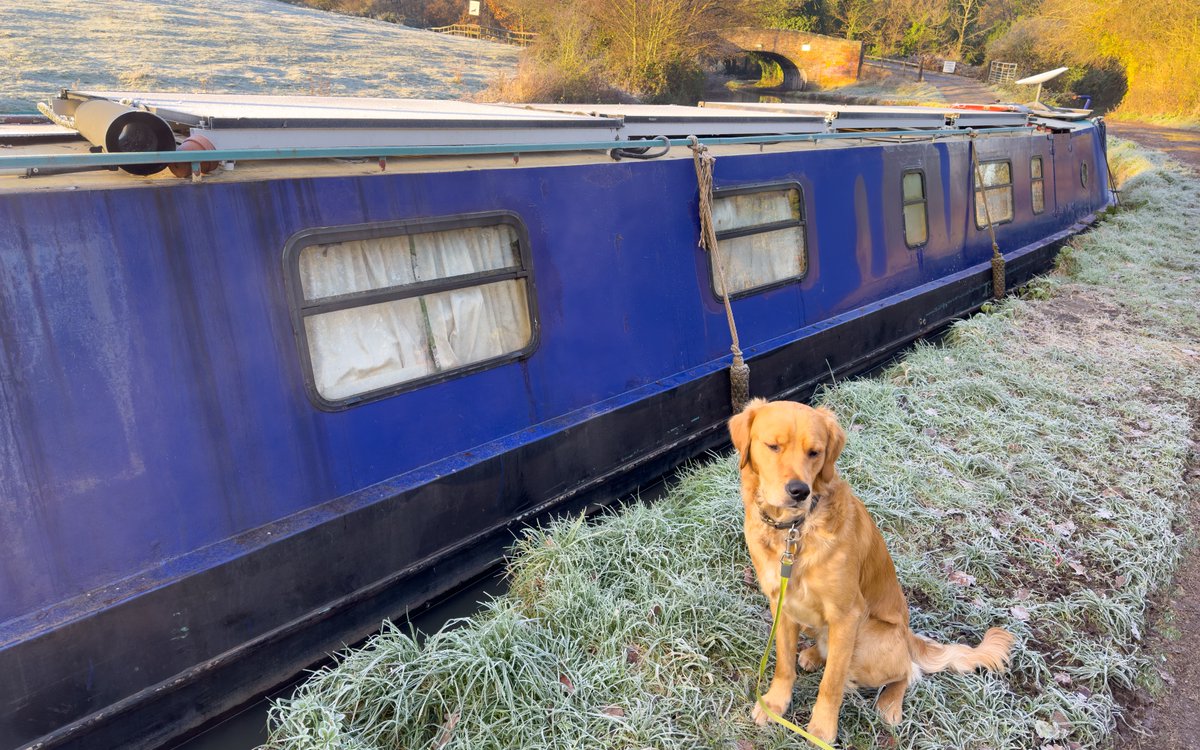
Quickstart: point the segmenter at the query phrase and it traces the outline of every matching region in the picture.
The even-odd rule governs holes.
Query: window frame
[[[973,212],[977,231],[985,231],[988,226],[985,218],[985,223],[979,224],[978,198],[981,193],[986,203],[986,191],[1004,188],[1008,188],[1010,201],[1015,201],[1014,178],[1011,158],[998,158],[1000,159],[980,160],[978,170],[972,169],[973,195]],[[1008,164],[1009,182],[988,186],[977,184],[978,175],[982,174],[984,165],[1002,163]],[[1014,202],[1012,216],[1003,220],[990,222],[993,227],[1014,222],[1016,213]]]
[[[1038,215],[1045,212],[1045,200],[1046,196],[1045,185],[1045,158],[1040,154],[1031,155],[1030,162],[1030,186],[1031,208],[1033,214]],[[1041,209],[1036,208],[1033,202],[1033,187],[1035,183],[1041,183],[1042,187],[1042,205]],[[1041,165],[1041,177],[1034,177],[1032,167],[1036,159]]]
[[[901,208],[902,228],[906,245],[910,250],[928,245],[929,239],[928,187],[924,168],[911,168],[903,171],[901,177]],[[922,242],[911,244],[908,239],[907,216],[905,209],[919,203],[924,206],[925,226],[925,238]],[[919,174],[921,181],[922,198],[918,201],[905,199],[904,188],[904,179],[910,174]]]
[[[537,349],[540,341],[538,310],[527,228],[517,213],[505,209],[451,215],[434,218],[422,218],[303,229],[286,240],[282,257],[284,278],[294,338],[299,354],[305,389],[310,402],[321,411],[336,412],[527,358]],[[323,397],[317,387],[305,319],[315,315],[516,279],[525,280],[526,301],[530,324],[530,338],[525,347],[505,354],[335,400]],[[517,237],[519,266],[467,274],[404,285],[348,293],[315,300],[305,300],[300,273],[300,255],[308,247],[349,241],[370,240],[499,225],[512,226]]]
[[[798,194],[799,215],[797,219],[769,223],[715,232],[718,245],[723,240],[765,233],[798,226],[803,238],[804,270],[801,274],[787,277],[747,289],[733,292],[729,296],[730,302],[746,297],[769,291],[801,281],[807,277],[810,271],[809,238],[804,188],[796,179],[717,188],[713,188],[713,200],[739,195],[795,189]],[[719,303],[723,298],[717,286],[716,269],[713,257],[714,250],[705,253],[707,257],[709,289]]]

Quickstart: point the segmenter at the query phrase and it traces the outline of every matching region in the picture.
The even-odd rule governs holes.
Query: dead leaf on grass
[[[1061,523],[1050,524],[1050,528],[1056,533],[1064,537],[1069,537],[1076,529],[1074,522],[1069,519]]]
[[[949,581],[957,585],[964,586],[973,585],[976,581],[976,577],[965,572],[955,570],[949,574]]]

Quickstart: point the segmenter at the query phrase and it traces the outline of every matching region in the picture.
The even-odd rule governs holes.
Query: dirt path
[[[1200,637],[1200,552],[1194,548],[1176,574],[1169,597],[1162,605],[1147,648],[1154,656],[1156,669],[1163,683],[1162,693],[1155,697],[1142,691],[1132,696],[1125,726],[1121,728],[1117,745],[1125,750],[1189,750],[1200,744],[1200,654],[1196,645]],[[1194,488],[1200,484],[1200,415],[1193,414],[1193,450],[1188,469]],[[1200,491],[1194,491],[1190,514],[1193,528],[1200,528]]]
[[[939,93],[943,95],[948,103],[992,103],[1000,100],[999,95],[988,86],[975,79],[957,75],[930,72],[926,71],[925,80],[938,89]]]
[[[1115,120],[1108,120],[1109,132],[1118,137],[1135,141],[1144,146],[1165,151],[1175,158],[1194,167],[1200,168],[1200,130]]]
[[[948,103],[992,103],[1000,100],[1000,96],[992,89],[980,81],[968,77],[925,70],[923,79],[938,90]],[[888,71],[905,79],[915,80],[917,74],[914,69],[894,63],[871,61],[870,65],[876,68]]]

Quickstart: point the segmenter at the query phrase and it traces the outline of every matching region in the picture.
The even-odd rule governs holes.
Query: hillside
[[[483,88],[496,73],[515,68],[518,51],[515,47],[450,37],[363,18],[344,16],[268,0],[209,0],[199,3],[177,0],[4,0],[0,15],[0,57],[6,69],[0,80],[0,112],[33,112],[34,104],[64,87],[250,93],[349,95],[462,99]]]

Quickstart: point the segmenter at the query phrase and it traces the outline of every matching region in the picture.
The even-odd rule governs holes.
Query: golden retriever
[[[810,671],[825,667],[807,731],[828,742],[835,741],[840,708],[846,687],[881,688],[876,707],[886,723],[900,722],[903,697],[908,685],[925,674],[948,669],[966,673],[980,667],[1001,672],[1008,664],[1013,637],[1004,629],[990,628],[978,647],[936,644],[911,632],[907,604],[882,536],[864,505],[839,476],[835,464],[845,444],[845,434],[831,411],[791,402],[771,402],[756,398],[728,422],[730,435],[740,458],[742,497],[745,508],[745,538],[759,582],[774,615],[780,587],[780,562],[789,528],[799,529],[799,546],[779,622],[774,675],[763,701],[781,716],[791,703],[797,665]],[[797,654],[801,631],[816,643]],[[768,717],[756,703],[752,717],[763,725]]]

